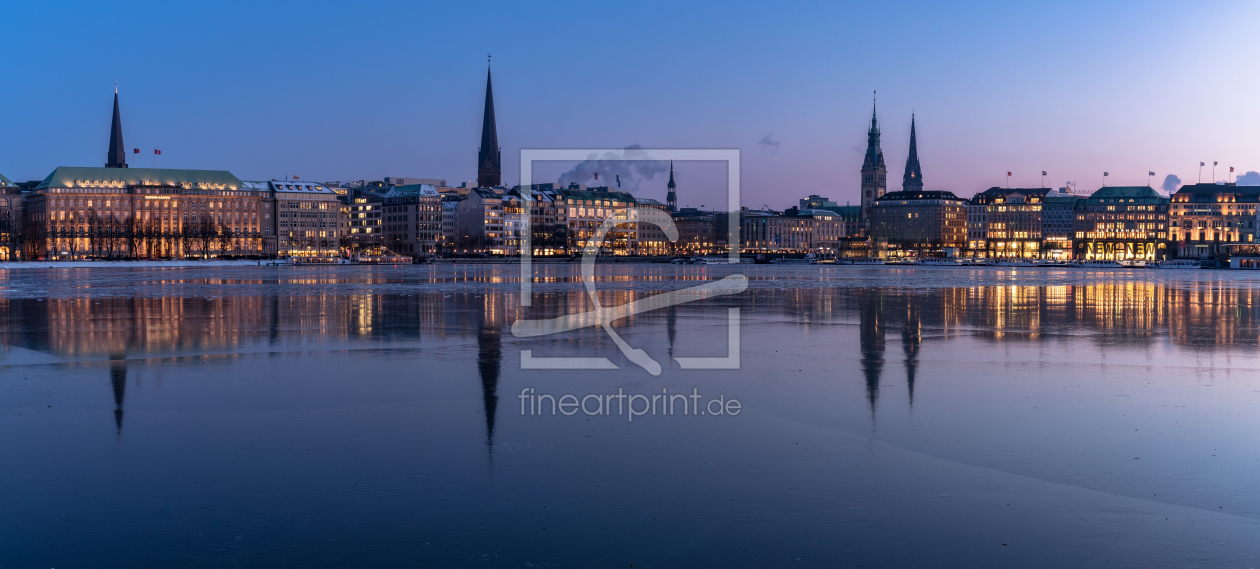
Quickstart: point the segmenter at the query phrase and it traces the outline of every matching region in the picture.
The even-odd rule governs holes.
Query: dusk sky
[[[1256,68],[1260,5],[1254,2],[1002,3],[867,2],[853,3],[574,3],[562,8],[523,3],[301,2],[48,2],[5,2],[5,87],[0,90],[0,172],[13,180],[43,179],[56,166],[103,166],[114,84],[120,85],[126,147],[142,149],[134,166],[152,166],[152,148],[162,149],[158,167],[225,169],[246,180],[298,175],[311,181],[378,179],[387,176],[446,178],[453,184],[475,179],[487,55],[491,53],[505,184],[518,184],[519,149],[609,147],[740,148],[744,205],[786,208],[811,192],[855,203],[873,89],[877,91],[890,191],[900,188],[912,111],[917,113],[918,142],[926,187],[969,196],[993,185],[1034,186],[1075,180],[1083,190],[1108,185],[1143,185],[1152,169],[1157,189],[1170,173],[1191,184],[1217,160],[1216,179],[1260,168],[1260,112]],[[712,165],[678,165],[680,205],[721,205],[722,169]],[[626,180],[642,196],[664,199],[664,173],[648,180]],[[553,182],[572,163],[539,168]]]

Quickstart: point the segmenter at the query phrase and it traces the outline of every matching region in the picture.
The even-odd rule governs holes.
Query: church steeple
[[[669,180],[667,186],[668,191],[667,196],[667,209],[669,212],[673,212],[677,211],[676,186],[674,178],[674,173],[672,160],[671,160]]]
[[[497,139],[497,130],[494,110],[490,70],[488,68],[481,144],[479,151],[478,176],[477,183],[479,187],[493,187],[501,185],[501,169],[500,150]]]
[[[903,191],[921,191],[923,187],[922,175],[919,160],[917,153],[917,145],[914,116],[912,112],[912,124],[909,148],[909,152],[903,177]]]
[[[862,176],[861,193],[861,221],[866,222],[876,199],[884,195],[886,188],[887,169],[880,144],[880,134],[874,101],[873,103],[872,117],[868,133],[868,144],[861,172]]]
[[[107,158],[106,168],[127,168],[125,148],[123,140],[118,97],[117,87],[116,85],[113,107],[113,112],[109,146]]]

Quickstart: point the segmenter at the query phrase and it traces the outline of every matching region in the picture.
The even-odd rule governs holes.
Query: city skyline
[[[891,24],[874,24],[842,38],[810,36],[821,24],[800,16],[769,15],[765,25],[776,31],[795,30],[811,38],[740,47],[732,38],[751,25],[743,22],[724,30],[699,8],[682,9],[667,23],[635,16],[636,38],[667,63],[678,56],[655,42],[688,25],[700,25],[695,38],[681,38],[677,50],[713,44],[675,65],[649,65],[615,50],[603,59],[539,45],[519,45],[496,39],[385,52],[402,44],[386,35],[383,47],[333,46],[335,33],[271,53],[268,64],[293,64],[293,76],[271,80],[245,47],[173,47],[161,54],[132,54],[100,66],[104,54],[83,48],[121,15],[87,7],[65,18],[64,27],[82,32],[54,46],[18,40],[13,77],[37,82],[56,69],[70,72],[52,92],[10,89],[0,96],[11,111],[0,125],[10,136],[0,139],[0,172],[14,180],[41,179],[56,167],[98,165],[112,86],[118,81],[130,147],[164,150],[157,167],[227,169],[248,180],[293,175],[320,181],[406,176],[475,180],[487,51],[495,53],[497,124],[504,184],[515,185],[521,147],[716,147],[741,149],[746,206],[785,208],[811,192],[857,204],[871,91],[878,89],[883,148],[892,169],[905,164],[913,113],[926,186],[966,196],[1009,181],[1012,187],[1039,187],[1047,170],[1046,186],[1058,187],[1073,179],[1086,192],[1106,185],[1144,185],[1150,170],[1157,190],[1168,173],[1189,184],[1198,180],[1197,162],[1207,162],[1202,181],[1210,181],[1211,163],[1220,161],[1215,180],[1260,169],[1249,133],[1260,118],[1237,89],[1213,91],[1154,79],[1158,73],[1236,69],[1243,56],[1227,54],[1231,35],[1257,19],[1254,6],[1226,3],[1195,10],[1159,5],[1134,16],[1146,26],[1172,25],[1214,33],[1191,46],[1154,45],[1148,54],[1128,47],[1137,31],[1115,24],[1128,15],[1122,6],[1103,7],[1079,33],[1045,47],[1026,42],[1000,49],[988,40],[958,40],[989,25],[1028,24],[1036,15],[1012,7],[968,21],[984,11],[972,5],[933,23],[941,10],[920,4],[901,23],[917,37],[906,45],[871,47],[862,42],[892,32]],[[715,206],[723,183],[697,165],[677,164],[679,206]],[[123,9],[126,17],[157,24],[183,18],[211,27],[224,16],[181,7],[158,14]],[[306,26],[330,25],[327,12],[296,15],[295,25],[273,28],[272,47],[302,35]],[[893,10],[844,8],[816,8],[821,22],[851,22],[858,15],[882,22]],[[705,69],[725,47],[748,62],[740,77]],[[639,183],[637,194],[664,201],[668,174],[663,167]],[[414,14],[403,5],[357,14],[341,28],[378,23],[394,13]],[[257,20],[220,30],[230,38],[289,15],[263,9]],[[456,28],[474,17],[458,7],[434,9],[434,21]],[[1084,88],[1041,76],[1074,68],[1097,80]],[[208,87],[172,89],[166,85],[199,84],[197,64],[209,64],[220,76]],[[55,15],[50,7],[14,8],[35,23]],[[1085,15],[1083,6],[1069,6],[1064,15],[1044,15],[1048,23]],[[494,23],[522,15],[505,5],[488,18]],[[323,56],[342,63],[363,58],[354,69],[315,64]],[[580,16],[555,10],[555,24],[577,21]],[[932,69],[946,54],[968,62]],[[537,170],[556,179],[573,165]],[[627,81],[594,79],[604,74],[640,78]],[[862,73],[862,56],[878,65]],[[931,90],[914,83],[933,80]],[[575,73],[595,70],[589,79]]]

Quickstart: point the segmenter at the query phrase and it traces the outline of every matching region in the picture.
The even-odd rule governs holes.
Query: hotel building
[[[1237,186],[1233,184],[1211,184],[1202,183],[1185,185],[1172,195],[1168,217],[1169,240],[1176,246],[1176,256],[1190,258],[1205,258],[1225,253],[1225,245],[1244,244],[1255,242],[1257,229],[1257,206],[1260,201],[1260,186]]]
[[[1103,187],[1078,204],[1074,224],[1075,258],[1087,260],[1117,260],[1132,259],[1159,260],[1169,257],[1168,246],[1169,200],[1148,186],[1135,187]]]

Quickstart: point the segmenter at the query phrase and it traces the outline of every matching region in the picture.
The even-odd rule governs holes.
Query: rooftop
[[[413,184],[409,185],[394,186],[386,193],[386,197],[424,196],[438,197],[439,195],[434,185],[428,184]]]
[[[1087,198],[1091,200],[1102,199],[1125,198],[1145,198],[1166,199],[1152,188],[1148,186],[1117,186],[1113,187],[1102,187]]]
[[[154,185],[159,186],[183,186],[189,188],[218,189],[239,189],[243,183],[229,172],[220,170],[149,169],[145,168],[65,167],[58,167],[34,189],[38,190],[50,188],[100,187],[120,187]]]
[[[961,200],[966,201],[949,191],[940,190],[930,191],[922,191],[914,190],[904,191],[890,192],[876,199],[877,202],[899,200]]]
[[[2,175],[0,175],[0,186],[11,186],[16,185],[10,180]]]
[[[329,194],[337,194],[333,190],[321,184],[310,182],[282,181],[273,180],[271,181],[256,181],[242,182],[241,188],[260,191],[275,191],[281,193],[295,193],[314,194],[318,193]]]

